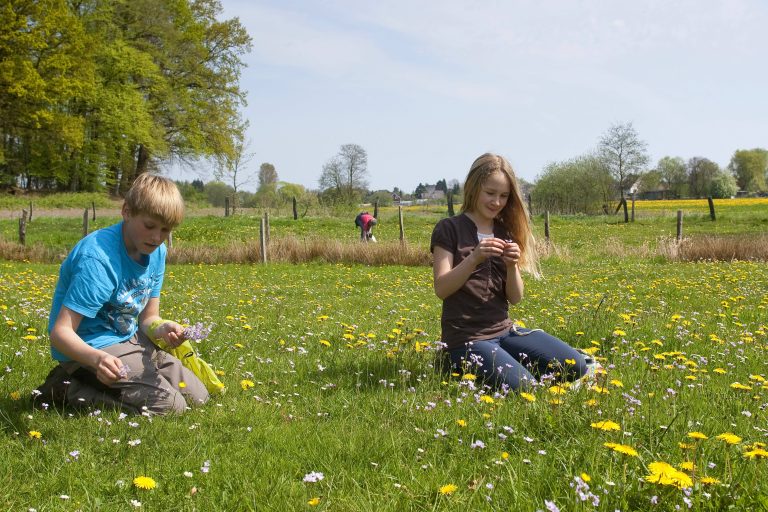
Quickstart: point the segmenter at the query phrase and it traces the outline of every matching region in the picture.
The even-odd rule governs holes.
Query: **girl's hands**
[[[482,263],[489,258],[502,255],[506,244],[503,240],[495,238],[485,238],[481,240],[473,250],[472,255],[476,266]]]
[[[517,265],[520,259],[521,255],[520,246],[519,248],[518,244],[512,241],[506,241],[504,249],[502,255],[502,259],[507,267],[511,267]]]

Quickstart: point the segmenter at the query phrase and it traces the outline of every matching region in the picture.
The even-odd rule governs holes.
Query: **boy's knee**
[[[180,392],[174,390],[173,392],[164,393],[162,397],[158,396],[153,399],[148,400],[146,404],[146,408],[150,413],[158,415],[181,414],[185,412],[188,408],[185,398]]]

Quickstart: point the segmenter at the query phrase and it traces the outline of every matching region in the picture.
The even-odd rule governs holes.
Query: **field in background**
[[[641,253],[646,256],[667,256],[676,249],[668,243],[676,237],[676,211],[684,211],[683,236],[692,241],[706,237],[718,237],[718,244],[731,245],[744,242],[759,250],[752,258],[765,259],[758,246],[765,246],[760,237],[768,231],[768,199],[715,200],[717,220],[711,221],[706,200],[662,201],[636,201],[635,222],[624,223],[622,215],[596,216],[550,216],[550,247],[542,247],[544,254],[567,258],[599,257]],[[446,206],[408,206],[402,209],[405,239],[409,249],[406,253],[401,250],[399,215],[396,207],[380,208],[379,225],[374,229],[379,245],[365,248],[358,245],[359,232],[354,225],[355,210],[335,216],[329,214],[300,217],[270,215],[270,261],[315,261],[376,263],[429,264],[429,242],[432,229],[437,221],[447,215]],[[260,262],[259,229],[263,211],[239,210],[237,216],[223,217],[223,211],[191,211],[185,220],[174,232],[170,261],[191,262]],[[82,237],[83,227],[82,210],[77,215],[49,216],[56,212],[45,211],[46,215],[34,216],[27,228],[25,249],[18,246],[18,220],[10,218],[0,219],[0,257],[45,262],[56,262]],[[96,220],[89,219],[89,231],[109,225],[120,219],[114,209],[107,210],[105,216],[98,206]],[[544,216],[534,216],[533,224],[539,242],[544,242]],[[711,251],[714,259],[729,259],[741,253],[726,248],[722,252]],[[709,248],[696,252],[706,258]]]

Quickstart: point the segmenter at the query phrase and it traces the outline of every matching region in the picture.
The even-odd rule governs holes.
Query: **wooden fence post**
[[[711,196],[708,196],[708,203],[710,214],[711,219],[712,221],[716,221],[716,217],[713,199],[712,198]]]
[[[677,232],[676,239],[678,243],[682,240],[683,220],[683,211],[681,210],[677,210]]]
[[[19,220],[19,242],[23,247],[26,242],[26,234],[27,214],[27,210],[22,210],[22,214]]]
[[[266,243],[267,245],[266,237],[266,233],[265,218],[262,216],[260,220],[260,242],[261,262],[266,265],[267,261],[267,250]]]
[[[635,222],[635,195],[636,194],[632,193],[631,198],[631,222]]]
[[[298,216],[297,211],[297,203],[295,195],[292,199],[293,217],[294,220],[297,220]]]
[[[399,233],[399,237],[401,244],[405,243],[405,235],[403,221],[402,206],[398,206],[399,229],[400,235]]]
[[[29,204],[29,211],[27,217],[27,219],[30,223],[32,220],[32,214],[33,208],[32,201],[30,201]]]
[[[374,212],[373,217],[377,219],[378,221],[379,213],[379,201],[380,200],[376,199],[374,205]]]
[[[449,217],[453,217],[455,215],[453,201],[453,195],[450,191],[447,196],[447,200],[448,214]]]
[[[88,235],[88,229],[89,213],[89,209],[85,207],[83,215],[83,234],[82,236],[84,237]]]
[[[228,217],[229,215],[229,208],[230,206],[229,197],[225,197],[225,217]]]
[[[93,201],[92,204],[92,220],[95,221],[96,219],[96,210],[95,201]]]
[[[169,249],[173,247],[173,234],[172,230],[169,234],[167,244]]]
[[[550,239],[550,220],[549,211],[545,211],[545,222],[544,226],[545,234],[545,240],[548,244],[549,243]]]

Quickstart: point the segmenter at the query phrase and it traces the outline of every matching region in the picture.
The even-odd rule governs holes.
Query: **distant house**
[[[667,199],[671,198],[671,192],[668,186],[662,183],[658,184],[652,189],[644,189],[642,186],[642,180],[638,178],[625,192],[625,197],[626,197],[644,200],[652,200]]]

